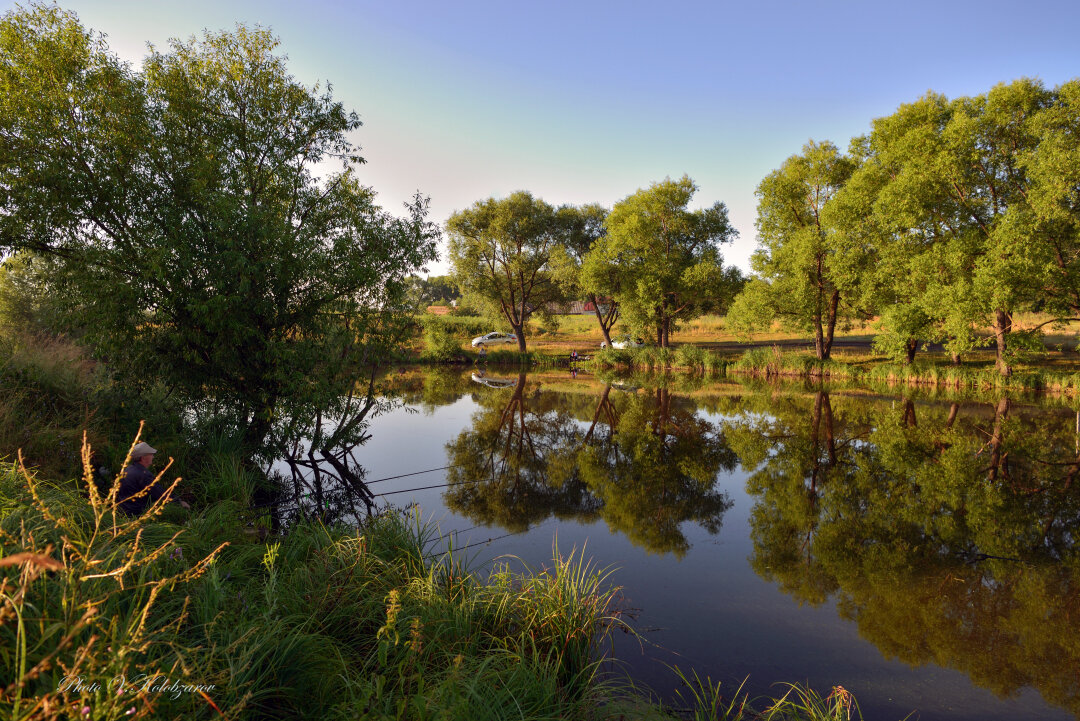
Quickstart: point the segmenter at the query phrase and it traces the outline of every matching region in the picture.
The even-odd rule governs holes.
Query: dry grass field
[[[768,332],[756,333],[749,339],[739,337],[727,329],[723,316],[707,315],[682,324],[672,336],[673,346],[692,344],[725,356],[737,357],[749,348],[774,345],[786,350],[813,350],[813,339],[809,333],[794,333],[775,327]],[[528,350],[542,355],[563,356],[575,350],[580,354],[589,354],[597,351],[603,339],[594,315],[563,315],[556,317],[555,327],[547,327],[537,322],[532,322],[527,339]],[[1017,369],[1033,368],[1070,373],[1080,371],[1080,321],[1056,326],[1048,325],[1043,327],[1046,352],[1030,354],[1018,364]],[[832,355],[834,360],[849,364],[870,366],[888,359],[872,350],[872,342],[876,331],[875,320],[837,329]],[[991,347],[964,355],[964,365],[975,368],[993,365],[994,353]],[[1034,328],[1049,318],[1043,314],[1025,313],[1014,316],[1014,327],[1019,330]],[[939,346],[931,346],[928,350],[919,352],[919,360],[940,363],[948,362]],[[471,336],[461,338],[461,349],[469,354]],[[611,334],[614,338],[629,330],[617,325]],[[500,327],[491,330],[506,330]]]

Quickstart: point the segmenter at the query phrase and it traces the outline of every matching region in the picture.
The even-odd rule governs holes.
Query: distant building
[[[445,315],[449,313],[451,309],[450,307],[441,305],[434,305],[426,307],[426,312],[436,315]]]
[[[549,312],[553,314],[571,315],[584,314],[590,314],[596,312],[596,305],[590,301],[574,301],[562,304],[552,303],[548,305]],[[605,312],[607,307],[603,302],[599,305],[601,313]]]

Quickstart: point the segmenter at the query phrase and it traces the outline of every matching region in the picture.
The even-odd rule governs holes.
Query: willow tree
[[[561,238],[560,249],[555,258],[556,273],[564,287],[567,297],[583,298],[590,303],[606,344],[611,345],[610,331],[619,318],[619,305],[615,298],[619,289],[620,277],[618,269],[605,264],[587,263],[591,251],[606,233],[605,221],[609,211],[599,205],[592,204],[578,207],[570,206],[560,207],[557,212],[557,221]]]
[[[756,275],[736,300],[729,316],[734,326],[745,331],[768,326],[776,319],[788,327],[813,331],[816,355],[820,360],[829,358],[837,325],[845,320],[866,314],[860,303],[860,285],[870,263],[868,249],[845,233],[843,228],[829,224],[827,209],[857,166],[856,161],[841,152],[830,142],[817,143],[812,141],[803,147],[803,153],[791,157],[761,182],[755,192],[759,199],[757,226],[759,247],[752,257],[752,267]]]
[[[354,383],[356,363],[377,361],[409,274],[435,257],[437,230],[426,221],[425,201],[418,198],[405,219],[395,219],[376,205],[373,191],[361,184],[355,170],[362,161],[349,137],[361,123],[324,89],[306,87],[290,75],[275,38],[264,30],[244,28],[171,43],[165,51],[152,50],[139,70],[117,59],[101,37],[83,28],[75,16],[50,5],[10,11],[0,22],[0,250],[30,250],[59,260],[55,279],[83,316],[89,339],[132,388],[155,380],[192,399],[212,398],[235,409],[250,449],[267,434],[281,404],[332,400]]]
[[[1072,85],[1050,91],[1033,79],[998,85],[985,95],[950,99],[931,93],[876,121],[867,142],[868,155],[864,171],[887,178],[873,204],[873,214],[899,245],[895,256],[895,280],[902,284],[919,279],[912,301],[938,326],[953,353],[982,345],[981,329],[990,326],[999,374],[1010,375],[1013,344],[1013,313],[1026,309],[1046,310],[1058,317],[1075,316],[1080,309],[1080,219],[1074,173],[1070,165],[1078,132],[1076,90]]]
[[[454,213],[447,221],[451,269],[456,282],[463,292],[491,315],[505,319],[516,335],[520,352],[526,352],[526,324],[534,313],[547,314],[550,304],[563,300],[563,292],[552,271],[551,261],[560,237],[555,208],[525,191],[519,191],[502,200],[493,198],[476,202],[471,208]]]
[[[670,343],[670,335],[678,321],[721,307],[731,297],[741,278],[736,269],[724,269],[719,245],[732,241],[738,234],[728,220],[726,207],[720,201],[708,208],[692,211],[688,207],[698,187],[685,174],[681,179],[658,182],[627,197],[614,206],[606,221],[607,234],[596,243],[585,262],[593,275],[608,271],[619,279],[618,288],[612,288],[624,316],[632,326],[654,329],[657,344],[666,348]]]

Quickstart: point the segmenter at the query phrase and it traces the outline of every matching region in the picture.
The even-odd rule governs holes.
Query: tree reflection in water
[[[472,419],[472,425],[448,445],[450,470],[445,501],[450,508],[483,524],[495,524],[516,532],[552,516],[590,522],[598,517],[649,552],[684,554],[690,545],[679,526],[687,521],[700,523],[709,533],[718,533],[724,512],[732,505],[726,494],[714,489],[718,472],[735,468],[737,460],[714,425],[698,417],[692,404],[676,401],[666,389],[629,394],[605,388],[599,399],[583,406],[582,396],[539,391],[526,394],[526,376],[521,374],[512,390],[484,392],[476,398],[481,407]]]
[[[751,475],[746,486],[756,502],[752,512],[753,567],[800,601],[818,605],[835,593],[841,615],[856,622],[861,634],[887,655],[914,665],[933,663],[965,671],[975,683],[1007,696],[1033,685],[1050,702],[1080,715],[1080,635],[1072,632],[1080,618],[1080,560],[1076,532],[1080,525],[1080,462],[1072,414],[1020,408],[1006,397],[989,404],[915,404],[911,398],[892,403],[843,397],[837,409],[825,392],[808,397],[792,396],[769,402],[767,409],[747,408],[726,425],[726,435]]]
[[[589,523],[600,520],[647,551],[682,556],[690,545],[681,529],[688,520],[716,534],[732,501],[715,486],[718,474],[741,464],[748,474],[753,569],[804,604],[836,602],[838,611],[886,656],[914,665],[934,664],[963,671],[977,684],[1006,696],[1032,685],[1051,703],[1080,714],[1080,556],[1077,533],[1080,528],[1080,454],[1074,410],[1039,408],[1002,397],[991,402],[942,402],[813,391],[744,388],[734,395],[710,395],[709,388],[691,388],[694,399],[659,388],[609,385],[596,394],[542,390],[520,373],[504,389],[470,382],[468,374],[442,373],[397,378],[399,398],[428,410],[470,394],[478,407],[469,426],[448,444],[446,505],[477,522],[519,532],[552,517]],[[301,436],[320,441],[292,450],[297,467],[334,447],[350,473],[361,474],[349,451],[366,438],[365,420],[375,409],[358,406],[347,415],[359,421],[338,438],[303,424]],[[331,501],[321,515],[338,512],[332,496],[343,484],[312,474],[292,476],[290,489]],[[711,421],[699,408],[725,420]]]

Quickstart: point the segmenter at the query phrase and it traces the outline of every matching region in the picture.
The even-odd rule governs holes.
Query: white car
[[[515,334],[507,333],[492,332],[482,336],[474,338],[471,343],[474,348],[488,345],[505,344],[517,344],[517,338]]]
[[[517,379],[505,379],[488,377],[482,374],[474,373],[471,376],[471,380],[476,383],[484,385],[493,388],[508,388],[517,386]]]
[[[640,348],[645,346],[644,340],[640,338],[634,338],[629,335],[626,335],[618,339],[613,340],[611,344],[612,348],[617,349]],[[602,349],[607,347],[606,342],[601,342],[600,346]]]

